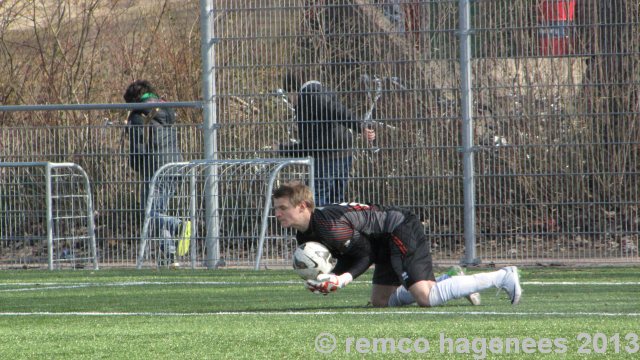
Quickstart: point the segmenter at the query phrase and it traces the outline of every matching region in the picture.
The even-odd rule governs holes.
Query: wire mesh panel
[[[637,2],[497,0],[469,1],[471,31],[460,32],[460,1],[396,1],[392,0],[286,1],[216,1],[218,52],[216,67],[220,97],[220,157],[268,156],[272,141],[300,140],[300,124],[285,105],[274,100],[288,72],[296,71],[327,86],[364,124],[368,114],[376,123],[377,138],[374,146],[354,132],[352,167],[346,197],[354,201],[407,206],[419,214],[430,237],[435,260],[458,262],[465,250],[463,234],[474,229],[464,229],[462,143],[463,113],[461,60],[471,62],[472,80],[471,126],[474,189],[475,246],[482,263],[549,263],[638,262],[638,165],[639,55]],[[465,36],[470,43],[470,59],[461,59],[460,41]]]
[[[472,235],[481,263],[638,263],[640,135],[637,120],[640,113],[640,13],[636,0],[555,0],[212,0],[209,20],[213,39],[203,39],[215,49],[209,58],[215,81],[215,123],[202,128],[201,108],[179,111],[180,147],[186,160],[203,158],[203,144],[215,138],[215,156],[220,159],[286,158],[275,144],[301,142],[303,125],[298,120],[299,105],[284,91],[286,74],[296,72],[323,85],[347,107],[360,126],[351,128],[352,142],[340,149],[329,149],[332,156],[350,154],[345,198],[352,201],[404,206],[416,212],[425,226],[436,262],[458,263],[468,249],[465,240]],[[202,82],[199,1],[106,1],[81,9],[80,3],[68,0],[40,4],[13,0],[1,22],[0,86],[4,91],[3,104],[34,104],[120,102],[125,86],[134,79],[151,79],[166,100],[201,99]],[[128,140],[122,136],[125,111],[64,111],[0,112],[0,155],[4,161],[71,161],[86,168],[95,184],[97,233],[102,266],[132,266],[135,262],[143,219],[137,187],[149,186],[126,166]],[[471,68],[471,103],[461,90],[467,60]],[[460,11],[469,7],[470,29],[462,29]],[[374,142],[361,136],[365,127],[377,130]],[[460,40],[468,40],[470,58],[464,58]],[[464,166],[469,156],[474,158],[466,180]],[[465,195],[472,191],[475,203],[465,203]],[[319,181],[332,178],[325,174],[316,174]]]
[[[611,2],[542,0],[533,3],[528,1],[498,1],[472,2],[476,32],[474,39],[477,59],[473,60],[474,82],[474,104],[476,156],[476,199],[478,234],[478,251],[484,262],[514,262],[528,264],[545,264],[638,262],[638,234],[640,223],[638,211],[640,181],[638,170],[640,165],[638,115],[638,75],[626,75],[629,69],[637,69],[640,46],[637,35],[638,15],[637,2],[617,1]]]
[[[88,176],[81,167],[71,163],[0,163],[0,247],[2,247],[0,265],[8,267],[21,267],[25,268],[46,266],[50,269],[69,267],[73,268],[98,267],[94,232],[92,196]]]
[[[303,143],[311,137],[328,135],[305,135],[304,129],[309,123],[296,121],[300,104],[293,104],[294,112],[278,96],[288,73],[298,73],[303,82],[317,80],[351,112],[351,120],[359,122],[361,126],[350,126],[352,143],[347,148],[320,149],[325,158],[342,157],[350,166],[344,198],[348,201],[404,206],[420,215],[431,238],[435,255],[439,258],[457,262],[464,249],[462,238],[463,226],[461,172],[459,157],[458,81],[456,35],[457,1],[342,1],[218,1],[215,10],[219,20],[216,24],[217,51],[216,68],[219,115],[219,156],[224,158],[269,157],[275,155],[273,143]],[[373,142],[363,137],[363,128],[375,128],[376,138]],[[316,172],[316,180],[332,180],[332,174]],[[314,148],[304,144],[309,155],[319,154]],[[330,143],[335,139],[321,137],[316,143]],[[289,92],[293,97],[299,88]],[[327,124],[329,119],[316,119]]]
[[[290,232],[277,224],[271,208],[271,192],[279,183],[298,180],[312,185],[312,159],[238,159],[234,160],[215,160],[168,164],[159,169],[154,176],[150,185],[150,194],[147,200],[138,267],[142,267],[145,263],[171,267],[186,266],[226,267],[247,266],[281,266],[290,264],[291,251],[295,244],[295,240]]]

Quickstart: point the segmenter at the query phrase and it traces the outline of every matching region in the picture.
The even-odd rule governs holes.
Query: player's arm
[[[368,246],[368,242],[364,241],[360,244],[351,244],[344,255],[339,258],[337,263],[332,272],[338,275],[346,273],[350,273],[354,279],[358,277],[368,270],[372,263],[372,260],[370,254],[370,250]]]
[[[338,258],[338,262],[334,268],[332,274],[319,274],[316,280],[311,280],[307,281],[308,289],[314,292],[326,294],[335,291],[348,285],[351,281],[364,273],[372,263],[370,246],[368,241],[361,238],[358,233],[354,233],[353,228],[349,222],[343,220],[335,223],[330,226],[328,231],[322,231],[325,239],[331,239],[327,241],[332,243],[332,247],[339,250],[340,254]]]
[[[129,150],[129,164],[136,172],[142,172],[144,167],[143,160],[143,156],[147,151],[145,148],[144,129],[143,125],[144,125],[143,119],[139,112],[134,111],[129,115],[128,122]]]
[[[361,122],[357,120],[349,108],[342,103],[336,94],[331,94],[326,97],[326,112],[328,113],[328,117],[337,121],[343,125],[353,130],[358,133],[362,131]]]

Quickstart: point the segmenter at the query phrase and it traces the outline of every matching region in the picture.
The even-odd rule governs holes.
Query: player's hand
[[[326,295],[339,289],[342,288],[352,281],[353,277],[350,273],[345,273],[339,276],[332,274],[321,274],[317,276],[316,280],[307,280],[306,283],[307,288],[312,292],[316,294],[321,294]]]
[[[374,129],[370,128],[365,128],[363,131],[363,135],[366,140],[370,142],[374,141],[376,138],[376,133]]]

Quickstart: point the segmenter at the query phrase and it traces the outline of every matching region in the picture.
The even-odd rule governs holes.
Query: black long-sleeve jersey
[[[350,203],[348,204],[332,205],[316,208],[311,217],[309,229],[304,232],[297,232],[297,240],[298,244],[310,241],[316,241],[324,244],[338,261],[333,272],[338,275],[348,272],[355,278],[365,272],[372,264],[380,262],[389,262],[391,244],[394,231],[408,219],[413,218],[417,220],[414,215],[405,209],[397,208],[384,208],[380,206]],[[414,236],[425,236],[423,232]]]

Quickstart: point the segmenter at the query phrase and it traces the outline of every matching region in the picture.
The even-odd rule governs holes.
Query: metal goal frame
[[[84,262],[91,262],[95,271],[99,268],[98,263],[95,234],[94,213],[91,186],[88,175],[80,165],[73,163],[31,162],[0,162],[0,203],[2,218],[0,229],[0,240],[10,244],[19,241],[36,244],[46,238],[47,256],[47,266],[49,270],[62,267],[65,263],[74,268],[84,267]],[[40,263],[37,259],[23,263],[24,267],[33,262]],[[34,171],[28,168],[43,168],[42,172]],[[38,233],[44,230],[45,234]]]
[[[287,229],[278,228],[272,215],[272,192],[277,183],[295,180],[302,181],[313,188],[313,158],[261,158],[255,159],[199,160],[166,164],[156,171],[150,182],[136,265],[139,270],[147,263],[155,262],[158,267],[166,263],[158,260],[171,250],[178,261],[189,263],[194,270],[200,262],[207,268],[217,268],[223,266],[243,266],[252,265],[256,270],[260,269],[264,254],[265,240],[271,235],[266,233],[270,225],[278,234],[270,237],[286,240],[294,238],[291,234],[287,235]],[[288,260],[288,249],[280,252]],[[243,252],[244,256],[237,256],[236,252]]]

